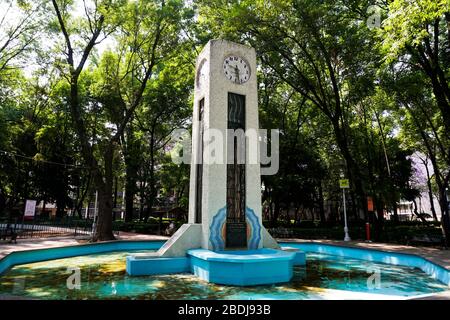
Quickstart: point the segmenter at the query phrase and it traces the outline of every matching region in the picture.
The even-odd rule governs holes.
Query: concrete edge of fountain
[[[131,256],[126,256],[126,271],[128,275],[133,276],[158,275],[166,274],[183,273],[189,272],[191,268],[191,262],[189,257],[150,257],[146,258]]]
[[[273,261],[280,260],[293,260],[296,252],[289,252],[273,249],[263,248],[261,249],[252,250],[220,251],[213,251],[205,249],[191,249],[187,251],[187,255],[201,259],[207,261],[212,261],[228,263],[253,263]]]

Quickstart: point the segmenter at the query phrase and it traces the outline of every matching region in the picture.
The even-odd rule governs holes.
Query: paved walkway
[[[82,244],[87,242],[87,237],[72,238],[74,237],[52,237],[50,238],[38,238],[22,240],[20,239],[17,240],[17,244],[11,244],[6,241],[0,240],[0,259],[10,253],[14,251],[18,251],[38,249],[57,247],[71,246],[76,245]],[[118,237],[115,237],[119,240],[130,240],[134,241],[145,240],[161,240],[163,241],[169,238],[165,236],[151,235],[139,234],[124,232],[120,232]]]

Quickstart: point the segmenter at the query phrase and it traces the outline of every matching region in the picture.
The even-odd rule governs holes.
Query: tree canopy
[[[276,225],[294,211],[295,223],[305,219],[319,220],[324,224],[339,223],[341,202],[338,180],[342,174],[350,179],[349,204],[352,220],[372,221],[381,229],[386,218],[398,221],[398,206],[401,200],[415,201],[424,187],[430,199],[438,198],[443,232],[450,239],[448,190],[450,178],[450,8],[447,0],[403,0],[381,1],[359,0],[264,0],[252,1],[198,0],[192,1],[172,0],[32,1],[6,0],[0,22],[0,215],[14,215],[27,198],[57,204],[57,217],[63,217],[70,210],[81,216],[81,209],[94,191],[98,191],[99,213],[94,241],[112,239],[113,209],[116,205],[118,191],[124,191],[125,220],[141,219],[146,222],[158,207],[168,204],[187,210],[189,166],[171,163],[170,154],[173,147],[170,136],[175,128],[191,128],[195,58],[209,39],[221,38],[253,46],[257,51],[260,128],[280,130],[280,170],[275,176],[262,176],[262,190],[265,219]],[[367,209],[367,197],[374,199],[375,213]],[[427,172],[417,172],[414,164],[419,161]],[[417,182],[419,173],[425,177],[422,183]],[[416,207],[413,214],[424,220]]]

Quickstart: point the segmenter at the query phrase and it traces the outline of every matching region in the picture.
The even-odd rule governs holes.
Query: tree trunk
[[[137,191],[137,185],[139,165],[140,163],[138,142],[134,139],[133,132],[133,127],[131,122],[127,127],[123,138],[124,142],[124,148],[123,148],[125,164],[126,179],[125,184],[125,221],[128,222],[132,221],[134,212],[134,198]]]
[[[156,190],[155,169],[155,157],[154,142],[155,140],[154,135],[154,131],[153,128],[151,132],[150,145],[150,164],[149,171],[150,169],[149,176],[149,190],[150,190],[147,203],[148,205],[148,209],[146,213],[144,218],[144,222],[147,222],[148,219],[152,213],[154,201],[156,197]]]
[[[68,186],[66,176],[66,171],[64,170],[58,170],[57,169],[56,174],[60,175],[57,179],[61,181],[60,187],[58,190],[56,201],[56,217],[57,219],[61,219],[64,217],[65,213],[66,204],[66,199],[68,192]]]
[[[43,203],[43,205],[41,213],[41,216],[43,212],[45,216],[46,202],[44,198]]]
[[[272,218],[272,227],[276,227],[278,223],[278,219],[280,211],[280,207],[278,201],[275,201],[274,206],[274,208]]]
[[[426,223],[426,219],[418,212],[418,208],[416,199],[414,199],[412,200],[414,208],[413,211],[416,216],[417,217],[424,223]]]
[[[125,222],[131,222],[133,218],[134,204],[134,194],[132,193],[132,189],[133,189],[130,185],[130,183],[127,176],[127,179],[125,189],[125,216],[124,218]]]
[[[93,237],[93,241],[101,241],[116,240],[112,232],[112,185],[106,186],[105,190],[98,190],[98,211],[97,224],[94,236]]]
[[[445,244],[446,246],[450,246],[450,232],[449,203],[447,198],[446,189],[447,188],[440,188],[439,192],[440,204],[442,214],[441,219],[441,224],[443,235],[445,238]]]
[[[398,202],[394,201],[393,206],[393,219],[394,223],[398,223],[399,221],[398,212],[398,208],[397,203]]]
[[[435,207],[434,205],[434,201],[433,196],[431,183],[428,180],[427,186],[428,184],[428,193],[430,204],[430,208],[432,213],[433,219],[434,221],[438,221],[438,220]]]
[[[131,159],[131,155],[128,155],[128,149],[125,158],[125,167],[126,175],[125,180],[126,178],[125,185],[125,215],[124,220],[127,222],[131,222],[133,218],[134,210],[134,199],[136,191],[136,187],[137,179],[136,180],[137,169],[132,165],[133,159]]]
[[[321,224],[324,225],[326,224],[326,219],[324,207],[324,201],[322,184],[320,181],[319,186],[319,209]]]
[[[294,225],[297,225],[295,226],[299,225],[299,218],[298,216],[299,208],[300,207],[296,206],[294,214]]]
[[[446,12],[445,15],[447,26],[447,46],[449,49],[450,45],[450,12]]]
[[[426,170],[427,178],[427,182],[428,194],[430,203],[430,207],[434,221],[438,221],[438,220],[434,204],[432,188],[431,179],[429,171],[427,164],[427,162],[424,162],[424,163]]]
[[[116,176],[114,179],[114,192],[113,209],[113,221],[117,220],[116,219],[116,212],[117,204],[118,186],[118,179]]]
[[[158,226],[159,231],[159,235],[163,235],[163,215],[161,211],[159,214],[159,228]]]
[[[146,184],[144,180],[146,180],[146,170],[144,170],[143,174],[140,178],[139,189],[140,200],[139,201],[139,221],[143,221],[144,217],[145,203],[144,198],[145,200],[145,192]]]
[[[449,213],[448,202],[446,194],[446,189],[448,185],[448,176],[446,179],[442,174],[434,150],[431,146],[428,140],[427,135],[422,127],[421,122],[417,118],[412,110],[408,107],[408,103],[404,104],[409,111],[412,116],[421,136],[428,153],[427,155],[431,161],[435,176],[435,180],[439,190],[439,202],[441,209],[442,215],[441,219],[441,223],[442,233],[444,237],[446,246],[450,246],[450,222]]]
[[[333,119],[332,122],[335,135],[337,143],[346,162],[348,178],[359,200],[354,203],[359,202],[364,214],[365,221],[367,218],[367,207],[365,204],[366,200],[366,196],[360,176],[362,176],[358,166],[352,156],[349,148],[347,139],[343,130],[340,126],[338,119]]]
[[[269,203],[269,207],[267,220],[270,221],[271,221],[274,213],[274,205],[272,199],[272,197],[270,197]]]
[[[380,199],[376,196],[374,195],[373,199],[375,206],[376,217],[374,214],[374,219],[373,223],[375,232],[374,235],[374,240],[378,242],[382,240],[383,240],[382,236],[384,224],[384,205]]]
[[[147,204],[147,208],[148,209],[144,210],[144,217],[143,221],[146,223],[150,217],[153,211],[152,209],[154,204],[154,199],[152,195],[151,195],[148,198],[146,204]],[[151,191],[150,191],[150,194],[153,192]]]
[[[103,180],[99,174],[97,177],[97,184],[102,186],[98,190],[98,213],[96,230],[93,237],[93,241],[101,241],[114,240],[115,238],[112,231],[112,209],[113,173],[113,162],[114,148],[115,144],[110,143],[107,148],[104,155],[104,178]]]
[[[78,214],[78,216],[81,220],[83,218],[82,213],[82,211],[83,203],[89,190],[91,181],[91,174],[89,171],[88,175],[85,188],[81,192],[81,196],[78,197],[76,205],[75,210]],[[78,187],[78,193],[80,193],[80,187]],[[87,212],[86,215],[87,217]]]
[[[348,210],[351,214],[354,218],[356,222],[360,220],[360,213],[357,207],[357,197],[353,189],[350,189],[349,192],[349,198],[350,202],[347,202]]]
[[[442,117],[443,119],[443,123],[445,128],[445,132],[450,133],[450,105],[449,101],[450,97],[449,89],[445,75],[440,66],[438,61],[433,61],[432,57],[428,58],[422,46],[418,46],[417,48],[419,63],[422,69],[426,75],[430,80],[433,92]],[[413,48],[408,48],[411,53]]]
[[[62,198],[64,197],[58,197],[58,199],[56,201],[56,218],[59,219],[63,218],[64,217],[65,209],[65,200]]]

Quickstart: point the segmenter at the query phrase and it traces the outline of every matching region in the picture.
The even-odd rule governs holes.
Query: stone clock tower
[[[191,272],[206,281],[222,284],[243,286],[287,282],[293,277],[293,265],[305,265],[305,254],[294,248],[285,247],[281,248],[262,225],[259,149],[256,56],[254,48],[222,40],[210,40],[197,58],[194,97],[189,209],[189,221],[181,227],[157,252],[128,256],[126,260],[126,272],[132,276]]]
[[[197,58],[195,84],[193,115],[192,150],[190,178],[189,221],[178,229],[176,233],[155,253],[128,259],[128,270],[132,270],[134,266],[145,269],[146,263],[153,263],[152,258],[163,257],[185,257],[188,250],[201,248],[213,251],[232,250],[254,250],[264,248],[281,248],[262,225],[259,151],[256,55],[254,48],[223,40],[210,40]]]
[[[210,40],[197,58],[193,116],[193,130],[192,159],[190,179],[189,224],[202,224],[202,247],[211,250],[219,250],[236,248],[255,249],[263,247],[263,233],[261,211],[261,192],[258,135],[258,114],[256,56],[255,50],[250,47],[223,40]]]

